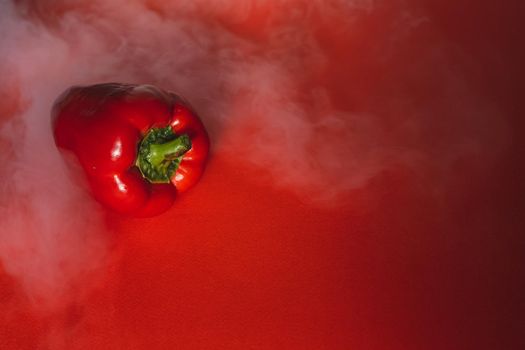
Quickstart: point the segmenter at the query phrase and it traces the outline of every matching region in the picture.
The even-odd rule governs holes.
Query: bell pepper
[[[209,137],[200,119],[184,100],[175,94],[150,85],[137,85],[113,83],[70,88],[59,97],[53,106],[52,119],[55,143],[63,153],[72,153],[77,159],[85,173],[94,197],[105,206],[119,213],[140,217],[148,217],[160,214],[169,208],[178,194],[186,191],[197,183],[204,170],[209,150]]]

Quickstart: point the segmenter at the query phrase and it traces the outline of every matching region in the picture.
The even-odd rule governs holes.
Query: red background
[[[484,349],[525,349],[523,284],[524,218],[522,86],[524,51],[521,43],[520,2],[509,1],[501,5],[493,1],[421,1],[442,32],[476,59],[483,72],[478,78],[481,97],[496,99],[510,128],[509,145],[489,171],[479,173],[479,167],[468,160],[455,163],[455,175],[446,183],[446,192],[438,203],[425,186],[413,186],[413,173],[402,166],[380,173],[365,186],[347,193],[335,207],[320,207],[304,201],[292,191],[277,187],[257,170],[215,151],[200,185],[179,200],[169,213],[149,220],[123,219],[109,214],[107,224],[115,232],[112,243],[117,257],[95,289],[83,298],[51,314],[35,312],[25,298],[17,281],[5,274],[0,275],[0,304],[9,305],[0,312],[0,349]],[[498,51],[505,62],[496,70],[492,69],[491,52]],[[345,95],[345,86],[334,83],[333,92]]]

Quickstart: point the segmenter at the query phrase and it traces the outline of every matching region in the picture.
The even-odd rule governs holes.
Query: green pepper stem
[[[139,169],[144,178],[153,183],[169,183],[179,166],[185,153],[191,149],[191,141],[189,136],[185,134],[181,135],[175,135],[170,126],[163,128],[153,128],[149,130],[139,145],[137,157],[135,164]]]
[[[164,163],[168,161],[173,160],[177,158],[185,153],[191,148],[191,143],[188,135],[181,135],[170,141],[160,144],[150,144],[149,151],[150,149],[149,160],[152,166],[160,166]]]

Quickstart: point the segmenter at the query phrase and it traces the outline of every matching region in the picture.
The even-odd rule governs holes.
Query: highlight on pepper
[[[209,150],[209,137],[202,122],[197,115],[183,99],[175,94],[150,85],[138,85],[114,83],[106,83],[89,86],[76,86],[65,91],[55,102],[52,112],[52,121],[55,143],[62,152],[75,155],[86,174],[92,193],[96,199],[106,207],[120,213],[138,217],[148,217],[157,215],[169,209],[178,194],[186,191],[198,182],[204,170]]]

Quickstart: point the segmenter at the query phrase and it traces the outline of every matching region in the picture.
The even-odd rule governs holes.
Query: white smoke
[[[401,165],[435,178],[445,178],[450,165],[463,157],[482,155],[485,164],[505,145],[506,125],[499,119],[496,105],[480,99],[462,68],[469,60],[441,36],[424,14],[412,9],[405,1],[338,0],[326,1],[128,1],[69,1],[5,1],[0,3],[0,75],[9,82],[0,91],[0,144],[2,148],[0,171],[0,258],[7,272],[18,278],[31,296],[39,300],[65,293],[73,282],[102,266],[109,249],[103,212],[66,169],[53,143],[48,114],[54,100],[66,87],[111,81],[154,84],[184,95],[196,108],[210,131],[214,157],[228,156],[235,162],[260,169],[261,176],[309,201],[322,205],[336,201],[391,167]]]

